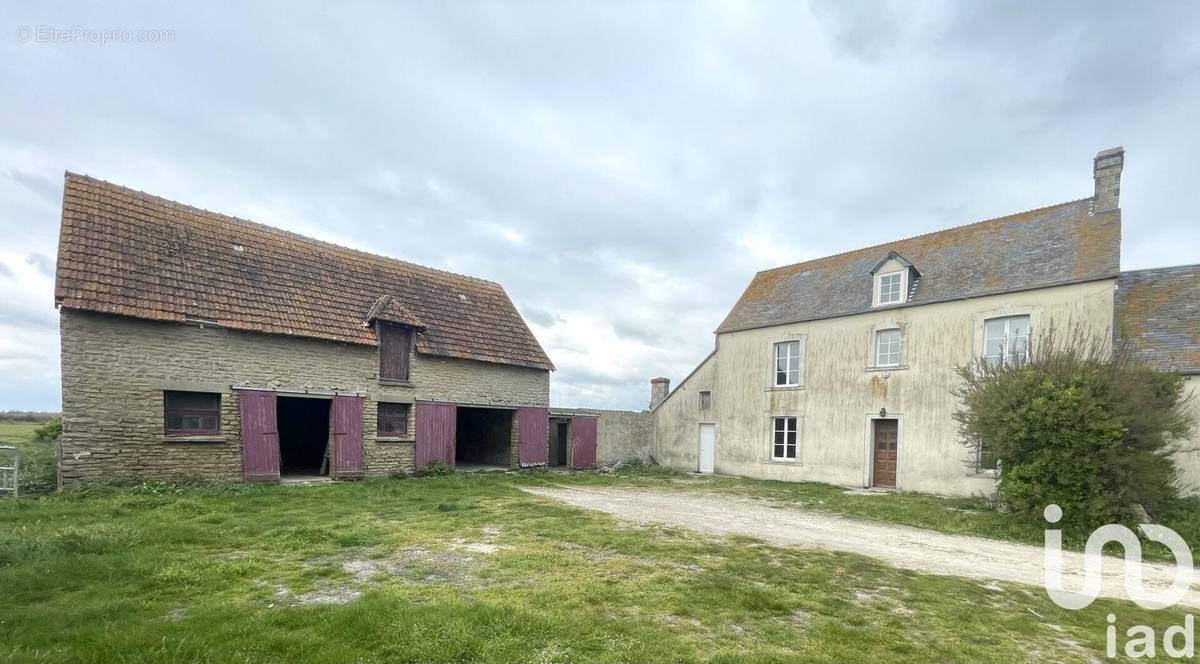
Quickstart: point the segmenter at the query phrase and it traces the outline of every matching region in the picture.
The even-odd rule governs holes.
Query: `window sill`
[[[907,370],[909,366],[905,364],[900,365],[888,366],[869,366],[864,369],[865,372],[886,372]]]
[[[416,386],[412,382],[405,380],[391,379],[379,378],[378,382],[380,385],[411,388]]]
[[[966,475],[970,478],[993,479],[999,479],[999,473],[994,470],[983,470],[981,471],[971,472]]]
[[[416,441],[413,437],[403,437],[381,436],[376,436],[376,443],[412,443]]]
[[[792,385],[788,386],[782,385],[777,386],[771,386],[764,389],[768,392],[777,391],[797,391],[805,389],[805,385]]]
[[[762,463],[766,465],[802,466],[802,463],[798,460],[777,459],[769,458],[763,460]]]
[[[225,443],[227,438],[223,435],[164,435],[161,442],[168,443]]]

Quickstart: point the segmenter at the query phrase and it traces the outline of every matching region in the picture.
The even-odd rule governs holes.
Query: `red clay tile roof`
[[[391,296],[387,310],[393,315],[406,315],[428,328],[416,338],[418,353],[553,370],[551,362],[499,284],[329,244],[283,230],[191,207],[82,175],[66,173],[55,297],[62,307],[164,321],[206,320],[233,329],[375,346],[375,331],[364,323],[383,296]]]
[[[377,320],[392,323],[397,323],[410,326],[423,332],[427,327],[419,317],[401,303],[399,299],[391,295],[383,295],[372,305],[365,318],[364,323],[370,324]]]
[[[873,281],[870,272],[891,250],[905,259],[922,275],[911,290],[908,306],[1114,277],[1119,273],[1120,210],[1091,214],[1091,199],[1082,199],[814,260],[759,272],[718,329],[719,333],[861,313],[871,310]]]

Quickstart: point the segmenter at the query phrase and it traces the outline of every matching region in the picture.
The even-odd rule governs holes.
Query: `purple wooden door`
[[[439,460],[453,467],[455,458],[456,418],[457,416],[456,405],[452,403],[445,403],[418,401],[416,405],[416,421],[415,464],[417,468],[428,467],[431,462]]]
[[[549,422],[548,409],[537,407],[523,407],[518,409],[517,421],[518,425],[519,455],[519,466],[538,466],[547,464]]]
[[[333,398],[331,413],[331,426],[333,434],[333,452],[332,475],[336,478],[346,479],[351,478],[361,478],[363,474],[363,397],[338,395]]]
[[[576,416],[572,418],[570,429],[572,438],[571,463],[571,468],[593,468],[596,464],[597,427],[597,418],[593,416]]]
[[[272,392],[250,391],[239,391],[239,401],[244,472],[244,478],[248,481],[278,481],[280,468],[279,444],[276,414],[276,395]]]

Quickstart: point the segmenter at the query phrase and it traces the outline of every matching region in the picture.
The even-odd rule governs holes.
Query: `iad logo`
[[[1142,548],[1138,536],[1126,526],[1109,524],[1096,529],[1089,537],[1085,547],[1083,587],[1078,591],[1065,590],[1063,582],[1062,546],[1062,530],[1048,528],[1045,532],[1044,557],[1044,586],[1053,601],[1062,608],[1076,610],[1086,608],[1100,595],[1102,585],[1103,547],[1110,542],[1120,543],[1124,550],[1124,583],[1127,597],[1140,607],[1153,610],[1173,606],[1189,591],[1193,575],[1193,562],[1190,548],[1176,532],[1164,526],[1152,524],[1144,524],[1137,526],[1150,540],[1164,544],[1169,548],[1176,562],[1174,579],[1169,589],[1161,592],[1149,592],[1143,586]],[[1044,519],[1051,524],[1057,524],[1062,518],[1062,508],[1052,503],[1044,509]]]
[[[1066,590],[1063,583],[1062,530],[1048,528],[1045,532],[1044,557],[1044,586],[1053,601],[1064,609],[1077,610],[1087,607],[1101,594],[1103,583],[1103,547],[1110,542],[1120,543],[1124,550],[1124,584],[1126,596],[1140,607],[1153,610],[1171,607],[1184,598],[1190,588],[1193,575],[1193,562],[1190,548],[1178,534],[1165,526],[1146,524],[1137,526],[1148,539],[1166,545],[1176,561],[1173,579],[1169,588],[1158,592],[1147,591],[1143,584],[1142,548],[1137,534],[1125,526],[1110,524],[1097,529],[1088,537],[1083,558],[1084,578],[1080,591]],[[1172,658],[1193,658],[1195,654],[1195,620],[1193,615],[1186,614],[1182,625],[1171,625],[1162,632],[1162,653]],[[1157,654],[1157,640],[1154,628],[1144,625],[1132,625],[1125,632],[1124,654],[1132,659],[1155,658]],[[1115,658],[1118,651],[1117,616],[1108,614],[1106,631],[1106,657]],[[1051,524],[1057,524],[1062,518],[1062,508],[1052,504],[1044,509],[1044,518]]]

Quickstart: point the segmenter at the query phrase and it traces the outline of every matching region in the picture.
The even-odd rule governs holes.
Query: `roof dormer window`
[[[872,306],[886,306],[907,303],[910,293],[919,281],[920,275],[912,263],[893,251],[889,251],[887,255],[875,265],[870,272],[873,279]]]
[[[884,305],[902,303],[904,300],[904,271],[893,272],[893,273],[878,275],[877,280],[877,305]]]

